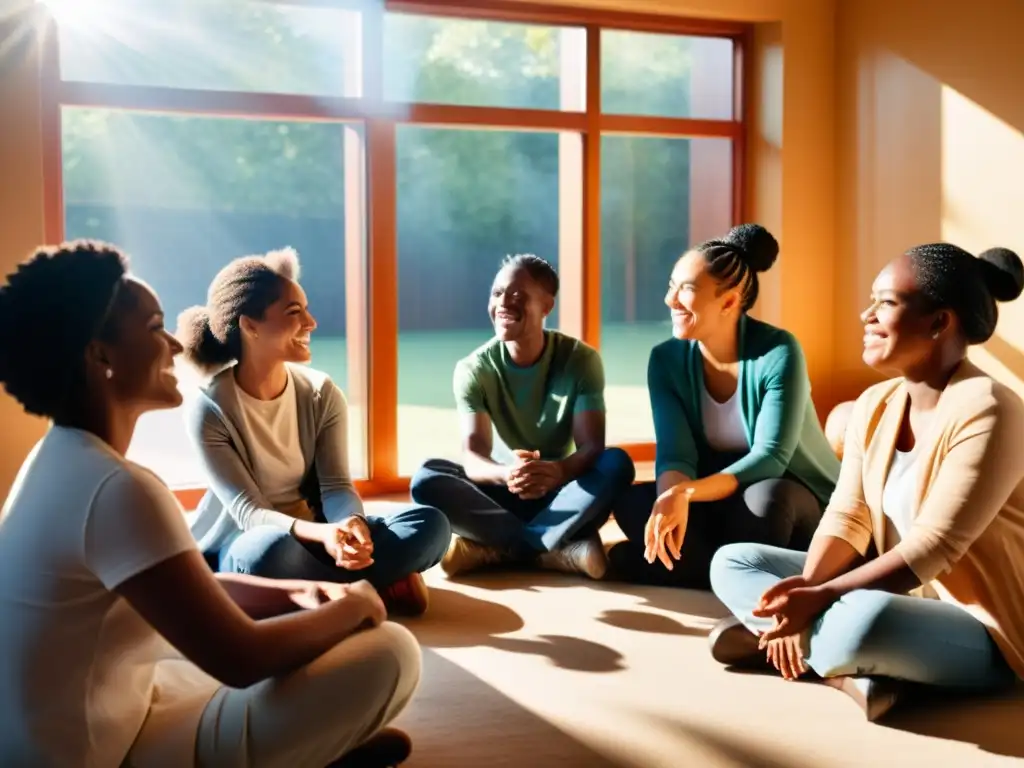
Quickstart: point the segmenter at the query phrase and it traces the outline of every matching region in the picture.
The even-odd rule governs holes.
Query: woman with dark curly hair
[[[386,609],[370,583],[343,585],[210,573],[174,496],[154,474],[124,458],[139,417],[149,411],[177,407],[182,401],[172,367],[181,346],[165,329],[159,301],[151,289],[128,273],[126,257],[110,245],[76,242],[40,250],[12,274],[0,291],[0,381],[27,412],[50,419],[51,427],[23,464],[0,517],[0,751],[5,765],[37,765],[326,766],[392,766],[409,755],[409,738],[395,729],[378,730],[403,710],[419,683],[419,645],[405,628],[385,621]]]
[[[209,289],[207,305],[184,311],[178,322],[186,360],[211,378],[200,394],[189,427],[204,463],[211,488],[199,504],[192,530],[215,569],[277,578],[299,578],[343,582],[365,579],[378,588],[390,610],[415,615],[427,610],[428,590],[420,573],[441,561],[452,533],[447,518],[433,507],[411,506],[387,517],[367,516],[350,478],[348,453],[347,404],[343,394],[328,376],[301,364],[310,362],[310,336],[317,326],[298,280],[298,256],[292,249],[236,259],[218,273]]]
[[[863,360],[873,368],[897,376],[865,390],[850,413],[839,481],[808,552],[740,542],[719,550],[711,567],[713,591],[734,614],[711,633],[712,654],[721,663],[771,665],[789,680],[812,672],[854,697],[871,721],[881,716],[897,701],[907,682],[958,689],[990,690],[1012,685],[1024,672],[1024,407],[1017,395],[968,361],[968,346],[986,342],[995,333],[998,301],[1016,300],[1024,286],[1024,268],[1014,252],[995,248],[976,257],[953,245],[939,243],[915,247],[891,262],[877,277],[864,314]]]
[[[839,463],[824,435],[811,398],[811,386],[801,345],[791,333],[748,316],[759,295],[759,274],[774,265],[780,247],[773,236],[758,224],[734,226],[723,238],[704,242],[682,255],[673,268],[665,301],[671,313],[673,337],[652,349],[648,367],[648,384],[656,436],[656,482],[637,484],[615,508],[615,518],[628,538],[610,551],[613,570],[628,579],[689,588],[708,589],[711,557],[724,543],[754,541],[806,549],[839,474]]]

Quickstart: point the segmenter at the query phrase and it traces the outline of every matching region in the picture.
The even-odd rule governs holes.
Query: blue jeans
[[[300,541],[287,531],[271,526],[261,526],[245,531],[219,553],[219,570],[278,579],[302,579],[346,583],[365,579],[381,590],[412,574],[424,571],[440,562],[450,542],[451,530],[447,519],[438,510],[427,507],[414,507],[386,517],[370,516],[366,518],[374,545],[373,564],[366,569],[351,571],[338,567],[325,551],[322,545]]]
[[[449,519],[455,534],[484,545],[509,550],[524,555],[554,551],[569,542],[597,532],[608,518],[614,502],[631,486],[636,470],[628,454],[617,448],[608,448],[601,453],[591,470],[541,499],[523,500],[502,485],[478,484],[469,479],[461,465],[442,459],[428,460],[412,478],[410,493],[415,502],[439,508]]]
[[[952,688],[995,689],[1013,685],[1017,678],[984,626],[960,607],[937,600],[872,590],[858,590],[845,594],[810,626],[808,666],[821,677],[852,676],[877,676]],[[765,631],[773,625],[773,620],[754,617],[751,612],[765,591],[781,579],[802,574],[807,554],[762,544],[741,543],[724,546],[714,556],[711,568],[712,591],[751,632]]]

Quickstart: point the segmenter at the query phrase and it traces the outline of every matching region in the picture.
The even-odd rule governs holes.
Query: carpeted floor
[[[456,584],[435,569],[428,574],[433,600],[427,616],[406,622],[424,646],[424,677],[416,700],[397,723],[411,732],[416,746],[408,768],[520,768],[628,766],[632,767],[777,766],[816,768],[823,766],[975,766],[1024,764],[1024,694],[990,700],[939,699],[894,710],[885,724],[866,724],[854,704],[841,693],[811,682],[788,683],[770,676],[731,672],[716,665],[706,651],[706,633],[724,611],[712,594],[594,582],[551,574],[489,574]]]

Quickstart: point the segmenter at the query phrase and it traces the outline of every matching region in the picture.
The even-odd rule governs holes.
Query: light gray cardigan
[[[264,497],[256,482],[250,441],[246,429],[232,367],[217,374],[201,390],[189,412],[188,432],[201,457],[210,488],[200,501],[191,525],[191,530],[202,552],[215,552],[227,545],[242,532],[264,524],[290,530],[296,519],[274,509]],[[306,465],[306,480],[317,480],[313,487],[325,518],[337,522],[353,514],[364,516],[363,506],[350,478],[347,445],[347,403],[342,392],[326,374],[301,365],[289,365],[295,389],[299,424],[299,443],[294,450],[301,450]]]

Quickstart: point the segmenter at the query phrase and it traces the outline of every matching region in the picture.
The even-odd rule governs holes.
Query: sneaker
[[[585,575],[594,580],[599,580],[604,577],[608,569],[608,559],[602,541],[597,534],[585,539],[571,543],[559,549],[539,555],[536,562],[541,568],[568,573],[576,573]]]
[[[446,575],[451,578],[457,575],[489,566],[512,562],[511,554],[503,550],[481,544],[459,536],[454,536],[445,555],[440,564]]]
[[[363,743],[330,764],[327,768],[392,768],[401,764],[410,756],[412,749],[411,739],[406,733],[396,728],[387,727],[378,732]]]
[[[429,602],[429,590],[422,575],[418,573],[413,573],[381,590],[380,596],[389,612],[405,616],[418,616],[423,614],[427,609]]]
[[[765,651],[758,648],[759,638],[752,632],[736,617],[730,616],[718,622],[709,634],[709,643],[711,654],[715,661],[723,665],[750,669],[771,668],[771,664],[767,660]]]
[[[901,681],[888,678],[849,676],[825,678],[824,683],[841,691],[849,696],[861,708],[868,722],[875,722],[886,714],[902,697],[907,685]]]

